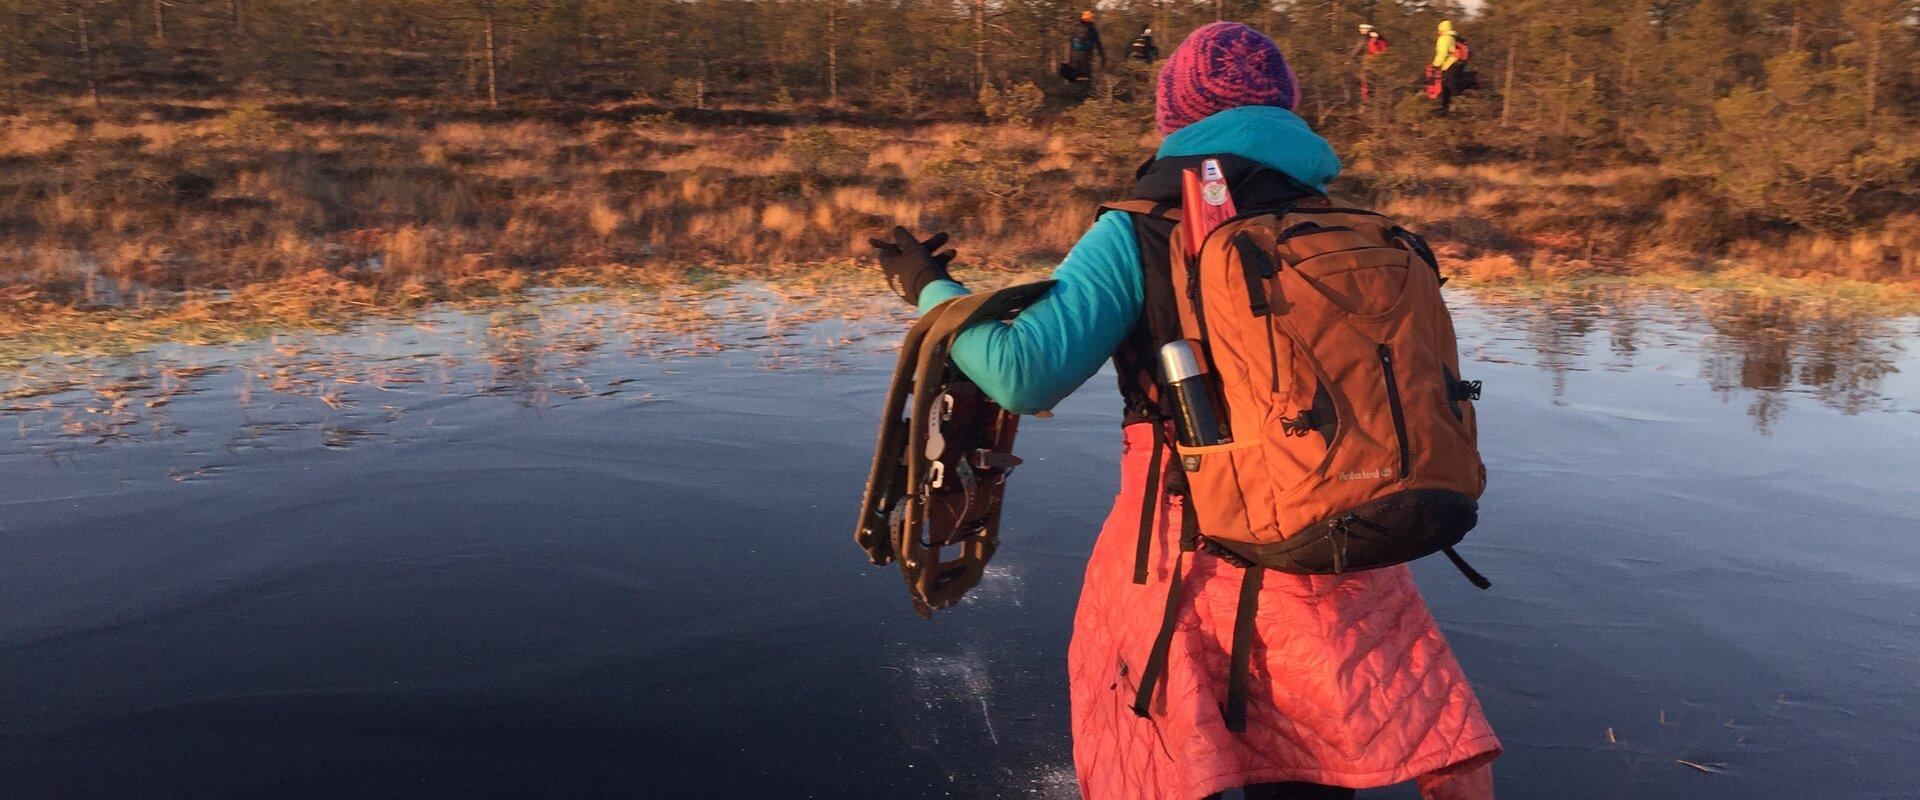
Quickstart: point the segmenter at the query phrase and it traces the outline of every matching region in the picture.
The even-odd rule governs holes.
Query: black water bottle
[[[1226,423],[1226,413],[1211,380],[1211,375],[1203,366],[1190,341],[1178,340],[1164,345],[1158,353],[1164,382],[1172,391],[1178,411],[1176,421],[1177,435],[1180,445],[1187,447],[1211,446],[1231,442],[1231,435]]]

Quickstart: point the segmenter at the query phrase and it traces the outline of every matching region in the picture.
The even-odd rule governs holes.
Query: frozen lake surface
[[[925,623],[911,614],[896,571],[868,567],[850,535],[893,344],[904,318],[888,310],[798,314],[747,288],[722,292],[663,318],[650,303],[559,297],[225,347],[172,347],[134,356],[45,362],[0,385],[0,785],[6,798],[434,797],[1073,798],[1064,661],[1081,568],[1116,484],[1118,398],[1104,373],[1045,420],[1027,421],[994,572],[965,605]],[[1439,559],[1414,568],[1507,748],[1497,770],[1504,796],[1519,798],[1897,798],[1920,788],[1920,324],[1861,318],[1781,302],[1710,296],[1564,297],[1454,293],[1469,378],[1486,382],[1480,410],[1490,483],[1481,525],[1461,549],[1496,585],[1479,593]]]

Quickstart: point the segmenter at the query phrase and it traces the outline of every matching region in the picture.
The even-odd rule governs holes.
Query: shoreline
[[[438,311],[512,306],[538,299],[541,293],[565,294],[567,302],[662,299],[663,317],[685,316],[686,308],[669,306],[756,281],[766,282],[804,313],[819,317],[873,312],[886,291],[874,266],[847,260],[769,266],[692,264],[671,267],[614,265],[484,273],[441,284],[409,283],[394,287],[355,283],[323,270],[221,292],[184,293],[141,307],[81,309],[33,298],[30,292],[0,290],[0,373],[17,374],[44,360],[107,357],[143,352],[167,344],[212,345],[243,342],[291,331],[343,331],[371,319],[402,319]],[[1822,306],[1850,315],[1876,317],[1920,316],[1920,284],[1874,282],[1821,275],[1786,277],[1734,265],[1711,272],[1608,272],[1582,268],[1546,276],[1476,273],[1470,262],[1450,273],[1449,289],[1542,299],[1574,293],[1606,292],[1729,293]],[[961,266],[960,275],[985,286],[1043,279],[1053,264],[1033,262],[1022,265]]]

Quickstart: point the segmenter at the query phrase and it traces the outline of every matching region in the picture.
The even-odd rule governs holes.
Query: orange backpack
[[[1478,519],[1478,497],[1486,485],[1473,406],[1481,385],[1459,379],[1459,355],[1436,261],[1426,243],[1380,213],[1320,205],[1295,205],[1282,213],[1245,214],[1214,229],[1192,262],[1183,227],[1171,235],[1171,273],[1181,332],[1209,364],[1231,441],[1208,447],[1175,446],[1202,544],[1237,563],[1298,574],[1339,574],[1397,564],[1443,552],[1477,585],[1485,582],[1451,550]],[[1132,201],[1111,206],[1132,213],[1149,212],[1152,202]]]
[[[1333,207],[1317,194],[1282,211],[1247,213],[1231,218],[1207,235],[1190,260],[1187,233],[1170,204],[1141,199],[1102,206],[1135,215],[1137,230],[1164,231],[1168,252],[1149,254],[1142,238],[1147,305],[1141,330],[1155,348],[1181,339],[1207,368],[1202,373],[1223,422],[1223,443],[1200,446],[1177,442],[1166,419],[1152,417],[1157,445],[1150,465],[1134,581],[1145,584],[1148,547],[1161,491],[1181,497],[1180,553],[1202,549],[1246,569],[1234,625],[1222,719],[1229,731],[1245,730],[1257,605],[1266,568],[1294,574],[1334,574],[1385,567],[1441,551],[1478,588],[1491,585],[1452,549],[1476,523],[1486,472],[1478,452],[1475,410],[1481,383],[1461,380],[1454,328],[1443,298],[1437,261],[1422,239],[1377,212]],[[1145,718],[1165,674],[1180,595],[1180,565],[1175,562],[1161,628],[1143,665],[1132,710]],[[1161,371],[1147,400],[1168,417],[1188,381],[1173,386]],[[1179,459],[1163,471],[1161,457],[1169,445]]]
[[[1162,472],[1160,443],[1152,460],[1134,581],[1143,584],[1153,512],[1162,490],[1182,497],[1180,552],[1201,549],[1245,568],[1234,628],[1222,722],[1236,733],[1245,728],[1257,604],[1265,568],[1296,574],[1336,574],[1396,565],[1440,551],[1480,589],[1491,585],[1452,549],[1476,523],[1486,472],[1478,452],[1475,410],[1481,384],[1461,379],[1454,328],[1441,292],[1437,261],[1424,241],[1379,213],[1332,206],[1317,196],[1282,211],[1236,215],[1207,235],[1192,260],[1177,210],[1146,199],[1106,205],[1169,229],[1166,276],[1149,275],[1145,329],[1157,346],[1183,338],[1201,362],[1222,421],[1223,443],[1199,446],[1176,442],[1165,419],[1155,421],[1155,441],[1170,444],[1179,461]],[[1160,630],[1141,672],[1132,710],[1146,717],[1165,672],[1180,593],[1180,567],[1176,561]],[[1164,416],[1178,390],[1162,372],[1154,389]]]
[[[1480,383],[1461,380],[1455,335],[1435,260],[1423,241],[1383,215],[1371,211],[1302,204],[1280,213],[1247,214],[1230,220],[1207,236],[1196,259],[1188,259],[1185,227],[1174,227],[1169,255],[1180,333],[1210,366],[1212,388],[1224,409],[1228,442],[1209,446],[1174,445],[1201,547],[1238,563],[1298,574],[1335,574],[1394,565],[1442,551],[1477,584],[1485,584],[1451,549],[1475,524],[1486,472],[1478,452],[1475,409]],[[1178,214],[1145,200],[1107,206],[1132,213]]]

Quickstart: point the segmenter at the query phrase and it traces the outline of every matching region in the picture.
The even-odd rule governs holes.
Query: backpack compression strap
[[[1164,679],[1172,638],[1177,626],[1186,554],[1202,549],[1218,552],[1201,546],[1196,513],[1180,466],[1162,467],[1162,449],[1172,449],[1165,433],[1165,420],[1153,420],[1155,453],[1150,461],[1133,579],[1136,584],[1145,584],[1154,518],[1161,504],[1162,491],[1182,497],[1181,542],[1168,583],[1162,621],[1140,676],[1131,710],[1140,717],[1150,717],[1153,699]],[[1244,569],[1229,658],[1228,690],[1221,710],[1224,726],[1233,733],[1244,732],[1258,601],[1264,574],[1263,568],[1233,561]],[[1159,263],[1162,269],[1147,269],[1146,282],[1148,325],[1161,318],[1154,338],[1169,341],[1181,335],[1180,294],[1174,288],[1171,252],[1148,253],[1142,243],[1141,264]],[[1122,211],[1171,229],[1182,217],[1179,207],[1146,199],[1104,204],[1100,209]],[[1154,307],[1157,294],[1160,306]]]
[[[1143,497],[1133,583],[1146,584],[1154,529],[1165,495],[1181,497],[1180,540],[1169,576],[1162,620],[1142,669],[1131,710],[1140,717],[1151,717],[1153,700],[1165,676],[1171,643],[1177,624],[1187,556],[1199,548],[1198,521],[1181,467],[1164,461],[1172,448],[1167,432],[1168,420],[1161,413],[1150,418],[1154,451],[1150,459]],[[1136,240],[1140,247],[1145,303],[1142,323],[1147,327],[1149,350],[1182,337],[1177,294],[1173,284],[1170,246],[1174,229],[1182,218],[1181,209],[1173,203],[1139,199],[1102,204],[1099,212],[1120,211],[1134,216]]]
[[[1228,687],[1222,710],[1223,723],[1227,730],[1237,733],[1244,732],[1246,725],[1247,697],[1251,671],[1251,662],[1259,593],[1262,589],[1265,568],[1257,566],[1244,568],[1231,643]]]
[[[1135,199],[1105,203],[1099,206],[1099,214],[1110,210],[1174,221],[1182,219],[1181,208],[1175,203],[1142,199]]]

